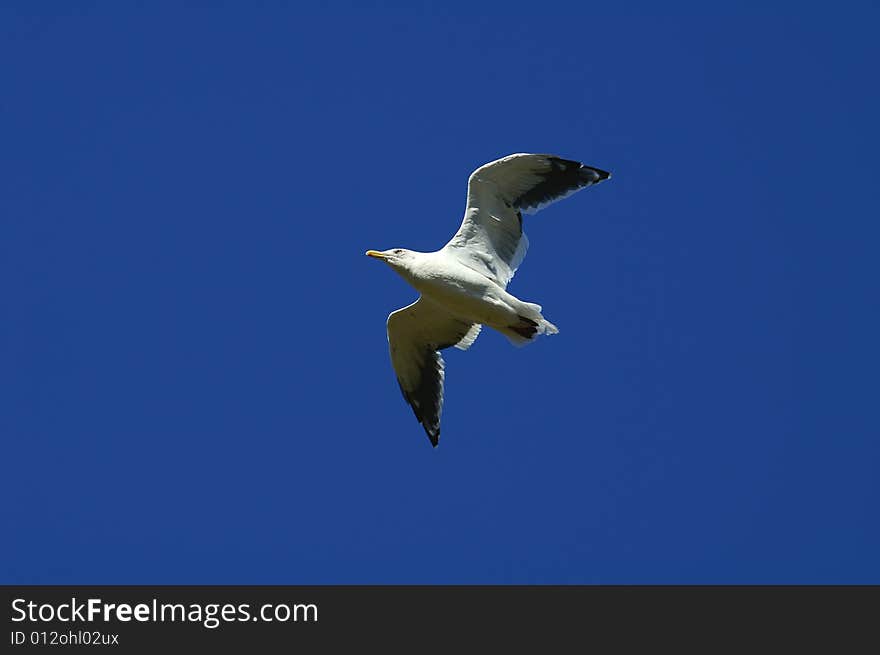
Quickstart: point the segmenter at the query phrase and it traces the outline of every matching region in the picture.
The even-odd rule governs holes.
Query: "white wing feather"
[[[416,302],[389,315],[387,323],[387,330],[391,359],[401,391],[412,408],[417,419],[423,426],[434,446],[438,444],[440,429],[440,416],[442,412],[445,365],[439,351],[452,346],[465,350],[474,342],[479,333],[481,326],[460,321],[436,304],[420,297]]]
[[[507,156],[479,167],[469,177],[466,211],[461,226],[444,249],[455,256],[463,263],[506,288],[528,251],[528,240],[522,230],[522,212],[533,213],[586,187],[611,177],[607,172],[551,155],[519,153]]]

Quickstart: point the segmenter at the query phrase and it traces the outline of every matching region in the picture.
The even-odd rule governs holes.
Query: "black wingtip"
[[[435,448],[438,446],[440,433],[439,425],[437,426],[430,426],[423,423],[422,425],[433,447]]]
[[[597,179],[592,183],[596,184],[604,181],[611,178],[611,173],[594,167],[582,165],[582,168],[587,170],[596,175],[598,179]]]

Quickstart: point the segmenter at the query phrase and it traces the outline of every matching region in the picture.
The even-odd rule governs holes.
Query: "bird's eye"
[[[393,253],[399,255],[403,253],[402,249],[396,249]]]

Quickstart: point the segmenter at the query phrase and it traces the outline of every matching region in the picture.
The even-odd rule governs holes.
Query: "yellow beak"
[[[386,259],[386,255],[384,253],[377,251],[373,250],[369,250],[365,252],[366,256],[367,256],[384,260]]]

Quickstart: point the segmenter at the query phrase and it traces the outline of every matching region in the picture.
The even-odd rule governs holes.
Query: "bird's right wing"
[[[610,173],[552,155],[519,153],[507,156],[479,167],[469,177],[466,212],[460,228],[444,249],[458,258],[461,262],[505,287],[524,258],[528,247],[528,241],[522,229],[522,212],[533,213],[586,187],[608,179]]]
[[[465,350],[474,342],[482,326],[458,320],[439,306],[421,297],[416,302],[389,315],[387,322],[387,330],[391,360],[403,395],[426,432],[433,446],[437,447],[440,431],[440,418],[443,404],[444,362],[439,351],[452,346]]]

